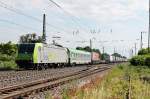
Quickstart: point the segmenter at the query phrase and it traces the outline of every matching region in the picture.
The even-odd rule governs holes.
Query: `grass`
[[[146,80],[142,79],[142,77],[149,77],[150,75],[150,68],[149,68],[145,66],[139,66],[135,67],[128,64],[120,64],[122,65],[118,65],[112,69],[110,73],[105,77],[102,79],[104,80],[100,79],[95,80],[94,84],[85,85],[87,86],[85,88],[73,89],[76,91],[72,91],[66,90],[63,92],[63,99],[125,99],[128,97],[130,97],[132,99],[150,99],[150,83],[149,81],[150,79]],[[129,80],[130,78],[130,82]]]

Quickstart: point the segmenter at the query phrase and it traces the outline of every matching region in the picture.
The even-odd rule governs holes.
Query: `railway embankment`
[[[150,69],[146,66],[132,66],[128,64],[122,64],[118,65],[108,72],[102,75],[102,74],[92,76],[85,80],[81,80],[80,84],[75,85],[75,84],[68,88],[69,89],[65,88],[65,90],[63,90],[61,98],[66,99],[126,99],[149,99],[150,97],[150,78],[149,80],[150,74]],[[46,96],[50,96],[46,99],[49,99],[52,95],[50,93]],[[56,95],[52,97],[55,99],[58,96]],[[60,96],[59,97],[60,99]]]

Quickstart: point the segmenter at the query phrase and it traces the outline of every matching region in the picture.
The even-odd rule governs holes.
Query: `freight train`
[[[91,62],[91,53],[74,49],[61,47],[60,46],[44,44],[45,43],[29,43],[27,44],[19,44],[18,47],[18,54],[16,60],[16,62],[20,68],[28,69],[31,68],[35,69],[38,68],[42,68],[55,67],[66,66],[82,64],[90,64]]]
[[[71,66],[87,64],[96,64],[101,63],[101,61],[100,54],[99,54],[95,52],[88,52],[74,49],[68,48],[63,47],[50,44],[38,43],[25,43],[23,44],[18,44],[18,52],[16,60],[17,65],[18,63],[19,68],[30,69],[40,69],[52,67],[56,67]]]

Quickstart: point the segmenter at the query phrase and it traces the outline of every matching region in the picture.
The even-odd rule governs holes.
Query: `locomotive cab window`
[[[18,49],[19,53],[27,53],[32,54],[34,50],[35,44],[20,44],[19,46],[18,44]]]

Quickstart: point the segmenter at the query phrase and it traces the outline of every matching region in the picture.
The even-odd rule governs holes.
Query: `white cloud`
[[[53,0],[55,1],[59,4],[66,10],[71,13],[77,16],[89,19],[95,20],[101,22],[114,20],[118,19],[119,21],[120,19],[125,20],[129,18],[133,18],[137,17],[137,12],[140,11],[148,11],[148,0]],[[22,10],[34,10],[36,9],[40,11],[40,12],[43,11],[44,8],[50,10],[48,9],[56,10],[57,8],[58,7],[54,7],[54,5],[47,0],[14,0],[1,0],[8,4],[21,9]]]
[[[142,11],[140,10],[148,11],[148,0],[142,1],[144,0],[54,0],[60,3],[59,4],[63,6],[63,8],[70,12],[70,13],[74,14],[78,16],[89,18],[92,18],[100,21],[101,22],[103,20],[107,21],[114,18],[115,19],[125,19],[132,18],[136,17],[137,13],[137,11]]]
[[[101,29],[101,34],[95,35],[93,35],[87,32],[86,34],[85,32],[81,33],[83,29],[79,28],[80,32],[79,37],[78,35],[73,37],[72,32],[75,28],[76,30],[76,25],[74,25],[71,19],[60,10],[53,4],[48,1],[50,0],[0,0],[3,2],[14,7],[15,8],[19,9],[23,12],[32,16],[37,17],[42,19],[43,8],[44,9],[46,9],[47,16],[47,20],[50,24],[55,25],[58,29],[56,27],[55,32],[50,25],[46,27],[49,28],[50,33],[47,33],[49,37],[49,40],[51,40],[50,36],[54,36],[51,34],[56,34],[56,32],[60,32],[62,37],[63,37],[63,41],[69,40],[72,41],[76,40],[80,40],[84,38],[88,39],[94,36],[97,37],[97,40],[105,40],[110,39],[108,40],[117,39],[122,39],[120,38],[126,39],[130,38],[133,39],[137,39],[135,38],[140,34],[136,34],[145,28],[147,24],[144,18],[146,18],[145,13],[148,14],[148,0],[52,0],[55,1],[59,4],[67,11],[76,16],[80,18],[82,23],[78,22],[81,26],[83,26],[82,22],[85,22],[85,24],[89,25],[94,29],[98,27],[99,29],[99,24],[103,27],[107,27]],[[25,17],[14,13],[3,8],[0,8],[0,15],[2,19],[11,19],[17,23],[23,24],[24,25],[29,26],[40,29],[42,28],[41,24],[29,19]],[[19,33],[17,30],[13,30],[14,35],[16,32],[16,36],[14,36],[12,40],[15,40]],[[65,30],[71,31],[66,33],[62,32],[63,31],[58,28],[63,28]],[[107,32],[110,32],[111,27],[112,29],[113,27],[113,35],[108,34]],[[3,39],[5,38],[9,40],[11,40],[5,34],[1,34],[3,35]],[[143,16],[139,15],[139,14],[143,13],[145,14]],[[70,44],[69,46],[75,46],[74,44]],[[138,20],[138,25],[136,26],[137,22],[135,21]],[[41,31],[36,31],[40,34]],[[0,30],[1,30],[5,31],[5,30],[0,28]],[[95,44],[95,46],[100,46],[97,44]],[[2,25],[3,26],[4,25],[0,23],[0,25]],[[7,32],[12,32],[10,31],[6,31]],[[130,22],[131,20],[131,23],[127,23]]]

